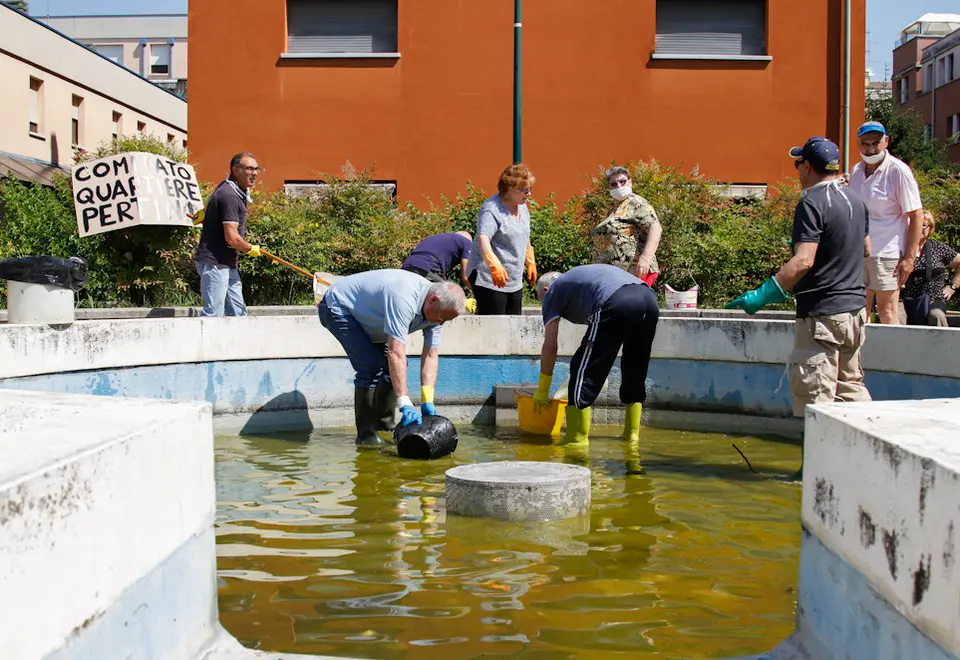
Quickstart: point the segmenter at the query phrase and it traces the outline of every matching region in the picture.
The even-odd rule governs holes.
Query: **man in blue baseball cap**
[[[851,172],[849,186],[865,203],[870,213],[871,253],[865,258],[867,301],[867,310],[872,310],[874,298],[881,323],[899,325],[899,291],[914,269],[923,230],[923,206],[917,182],[909,165],[889,153],[889,137],[882,123],[871,121],[859,126],[857,140],[861,158]]]
[[[868,401],[872,399],[864,384],[860,353],[865,337],[866,311],[863,259],[869,252],[869,215],[864,202],[854,193],[840,185],[840,152],[836,144],[822,137],[812,137],[801,147],[794,147],[788,153],[795,163],[803,192],[795,212],[792,239],[794,255],[779,271],[759,288],[742,294],[726,306],[754,314],[766,305],[787,300],[786,291],[793,290],[796,300],[795,345],[790,357],[790,382],[794,416],[804,417],[807,404],[839,401]]]

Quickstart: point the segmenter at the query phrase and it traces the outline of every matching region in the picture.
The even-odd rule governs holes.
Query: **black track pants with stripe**
[[[646,284],[637,283],[624,286],[615,292],[589,321],[587,331],[571,362],[568,397],[569,403],[579,409],[590,407],[595,401],[616,360],[617,354],[622,346],[620,399],[625,404],[644,402],[646,398],[645,381],[648,370],[652,346],[659,317],[659,309],[655,294]]]

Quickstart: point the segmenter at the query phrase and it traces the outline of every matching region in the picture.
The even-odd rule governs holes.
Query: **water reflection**
[[[569,452],[540,440],[461,427],[458,453],[434,462],[403,461],[388,451],[356,450],[347,432],[315,431],[308,444],[281,438],[217,438],[218,521],[217,525],[221,620],[245,645],[268,650],[381,658],[473,658],[481,655],[528,658],[603,657],[627,653],[697,657],[726,657],[768,650],[792,630],[799,537],[799,488],[753,476],[730,446],[730,437],[646,429],[640,445],[632,447],[615,437],[616,429],[602,429],[579,458],[593,470],[591,514],[578,519],[540,526],[446,516],[443,500],[444,471],[461,463],[502,460],[569,460]],[[799,447],[762,439],[735,439],[761,473],[790,472],[799,461]]]

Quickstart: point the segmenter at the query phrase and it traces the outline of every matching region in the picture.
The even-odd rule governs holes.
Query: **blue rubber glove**
[[[413,405],[405,405],[400,408],[401,418],[401,426],[405,427],[416,424],[422,424],[422,416]]]
[[[424,417],[429,416],[437,416],[438,412],[436,407],[434,403],[430,402],[424,402],[421,406],[421,412]]]
[[[740,308],[752,315],[761,310],[765,305],[784,301],[788,297],[774,277],[771,277],[758,288],[744,293],[731,302],[725,305],[726,309],[736,308]]]

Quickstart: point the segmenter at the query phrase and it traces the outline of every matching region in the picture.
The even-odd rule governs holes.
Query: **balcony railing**
[[[177,80],[153,81],[155,85],[172,93],[185,100],[187,100],[187,79],[179,79]]]

